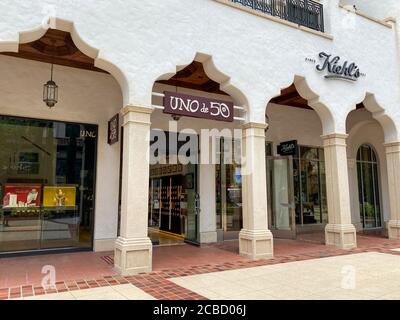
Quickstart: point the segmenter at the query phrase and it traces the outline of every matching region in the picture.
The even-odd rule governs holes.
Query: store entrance
[[[152,166],[151,170],[150,187],[149,222],[149,234],[154,244],[170,244],[182,242],[185,240],[195,242],[197,242],[197,231],[198,199],[196,176],[196,165],[179,165]],[[162,176],[163,172],[168,175]]]
[[[157,151],[157,156],[160,156],[160,161],[150,165],[149,196],[149,209],[148,216],[149,236],[154,245],[170,245],[186,242],[198,244],[198,217],[200,209],[200,202],[198,190],[198,173],[196,161],[197,155],[197,148],[196,155],[189,163],[184,164],[179,161],[180,157],[177,157],[180,147],[190,139],[180,139],[176,149],[168,141],[175,140],[178,134],[170,133],[166,133],[168,137],[166,147]],[[196,135],[188,138],[197,139]]]
[[[283,157],[267,157],[267,179],[269,211],[269,227],[274,237],[278,238],[295,239],[296,235],[295,202],[294,198],[293,175],[293,160],[291,156],[287,156]]]
[[[268,152],[266,157],[267,173],[269,212],[269,218],[270,228],[276,237],[280,237],[294,239],[296,235],[308,233],[319,233],[324,230],[328,215],[327,210],[325,178],[324,155],[322,148],[305,146],[296,146],[295,146],[291,155],[283,155],[276,157],[272,156],[272,152]],[[278,147],[278,154],[280,150]]]

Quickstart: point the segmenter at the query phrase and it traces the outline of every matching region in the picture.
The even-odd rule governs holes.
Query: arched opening
[[[16,52],[1,52],[0,58],[0,134],[2,138],[0,149],[0,191],[1,195],[0,226],[0,254],[35,252],[59,250],[112,250],[117,233],[119,174],[119,142],[113,145],[107,144],[107,132],[108,120],[119,112],[124,102],[120,85],[110,73],[96,65],[111,65],[97,59],[98,51],[86,45],[79,37],[72,23],[55,19],[54,26],[61,25],[60,29],[37,29],[30,33],[20,34],[20,41]],[[52,77],[58,88],[57,103],[50,109],[43,100],[43,85]]]
[[[287,88],[281,90],[280,95],[273,98],[268,104],[266,111],[266,117],[268,125],[266,136],[266,151],[268,196],[269,212],[269,226],[275,238],[285,238],[294,239],[309,238],[316,239],[320,242],[324,242],[324,229],[328,221],[328,216],[323,142],[321,136],[324,132],[329,129],[327,125],[330,113],[318,102],[318,98],[308,87],[304,79],[296,78],[295,82]],[[316,109],[310,106],[311,100]]]
[[[382,125],[374,118],[374,114],[367,109],[365,102],[358,104],[356,109],[350,112],[347,117],[346,124],[348,135],[347,149],[351,210],[352,222],[358,231],[379,233],[378,234],[385,235],[385,221],[388,221],[390,216],[389,199],[389,191],[386,154],[384,145],[387,135],[384,131]],[[389,127],[385,129],[389,132]]]
[[[356,160],[357,164],[358,189],[360,208],[360,217],[363,229],[367,229],[382,228],[380,196],[380,185],[378,171],[379,173],[379,166],[377,154],[373,147],[368,144],[364,144],[359,147]]]
[[[237,238],[242,226],[242,196],[240,154],[241,124],[245,119],[246,111],[242,104],[243,98],[229,95],[221,83],[229,81],[219,76],[210,56],[196,55],[195,60],[175,73],[160,77],[155,83],[153,89],[153,105],[155,109],[151,116],[151,157],[149,191],[149,236],[155,245],[188,242],[194,244],[214,243]]]

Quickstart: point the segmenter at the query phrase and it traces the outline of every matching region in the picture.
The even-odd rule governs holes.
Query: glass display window
[[[357,175],[358,179],[359,201],[361,221],[364,229],[378,228],[382,227],[379,184],[378,167],[378,162],[376,153],[372,146],[365,144],[359,148],[357,155]]]
[[[2,200],[0,214],[0,253],[36,250],[71,248],[92,248],[94,205],[95,175],[97,140],[97,125],[92,125],[5,116],[0,116],[0,135],[2,139],[0,143],[0,186]]]

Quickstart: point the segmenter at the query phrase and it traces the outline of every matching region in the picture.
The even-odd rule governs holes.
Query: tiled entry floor
[[[209,299],[259,300],[280,300],[284,299],[297,300],[304,299],[308,300],[315,299],[321,300],[334,299],[370,300],[375,299],[400,299],[400,256],[374,252],[363,253],[293,262],[287,263],[219,272],[175,278],[169,280],[185,288]]]
[[[30,296],[21,299],[26,300],[152,300],[156,299],[142,290],[136,287],[131,284],[124,284],[120,285],[110,286],[88,289],[72,291],[68,291],[60,293],[55,293],[46,295]]]
[[[199,247],[184,245],[169,247],[155,247],[153,253],[153,261],[154,271],[148,274],[125,277],[118,276],[113,270],[112,261],[112,253],[91,253],[93,252],[47,255],[0,259],[0,300],[5,299],[49,295],[56,293],[63,293],[76,291],[129,284],[140,289],[156,299],[207,299],[207,296],[203,296],[174,283],[169,279],[217,272],[282,264],[313,259],[317,262],[319,258],[348,255],[368,252],[383,253],[397,258],[400,253],[392,250],[400,247],[400,242],[381,238],[358,235],[358,249],[342,250],[322,244],[318,241],[311,241],[307,240],[299,241],[275,239],[275,257],[269,260],[251,261],[236,254],[237,250],[237,241],[232,241],[221,244]],[[41,285],[42,276],[41,271],[44,265],[53,265],[57,270],[56,289],[44,289]],[[324,277],[324,271],[320,270],[314,277]]]

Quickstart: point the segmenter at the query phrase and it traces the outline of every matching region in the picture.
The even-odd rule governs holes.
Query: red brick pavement
[[[245,268],[291,262],[333,256],[343,255],[366,252],[381,252],[400,256],[400,252],[391,251],[391,249],[400,247],[400,241],[396,241],[368,236],[358,235],[358,249],[342,250],[332,247],[322,245],[313,240],[308,242],[304,239],[300,241],[275,240],[276,244],[275,258],[268,260],[262,260],[252,261],[236,255],[235,259],[223,262],[211,263],[212,259],[208,259],[208,263],[204,263],[196,265],[183,265],[179,268],[172,268],[160,269],[147,274],[142,274],[124,277],[114,274],[94,278],[71,280],[62,280],[57,282],[55,288],[47,289],[38,284],[27,284],[0,289],[0,300],[17,298],[61,292],[71,291],[130,283],[156,298],[162,300],[200,300],[205,298],[168,280],[170,278]],[[235,241],[218,245],[213,245],[211,252],[213,257],[215,249],[235,252],[238,243]],[[108,260],[113,259],[109,255]]]

